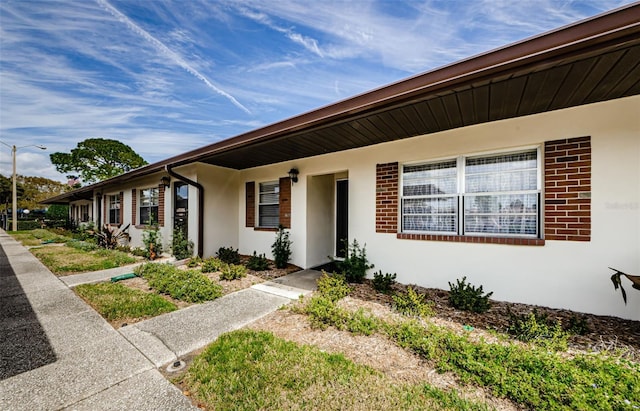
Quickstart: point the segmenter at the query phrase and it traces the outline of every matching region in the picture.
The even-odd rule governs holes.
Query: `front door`
[[[348,243],[348,180],[338,180],[336,183],[336,233],[335,244],[336,256],[344,258],[346,255]]]
[[[182,230],[186,237],[188,234],[188,185],[181,182],[176,182],[174,185],[174,229],[178,229]]]

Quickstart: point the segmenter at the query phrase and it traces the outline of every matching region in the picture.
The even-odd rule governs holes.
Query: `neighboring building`
[[[76,211],[91,203],[91,210],[79,213],[101,223],[131,223],[132,243],[139,246],[144,225],[150,218],[157,220],[167,242],[175,225],[185,228],[201,256],[212,256],[220,246],[231,246],[246,254],[269,253],[279,223],[290,229],[294,263],[304,268],[317,266],[340,254],[340,240],[357,238],[378,270],[398,273],[398,281],[448,290],[448,282],[466,275],[469,282],[495,292],[493,298],[640,320],[640,292],[631,289],[627,306],[609,280],[609,266],[640,275],[640,5],[635,4],[481,55],[225,140],[50,199],[49,203],[70,203]]]

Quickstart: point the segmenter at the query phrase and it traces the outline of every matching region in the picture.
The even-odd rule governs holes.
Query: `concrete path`
[[[304,271],[263,284],[269,292],[250,289],[231,294],[212,302],[194,306],[115,330],[22,246],[0,230],[0,385],[0,410],[117,410],[127,409],[144,410],[196,410],[177,388],[168,382],[156,368],[212,342],[222,333],[239,328],[289,302],[291,296],[310,292],[320,272]]]

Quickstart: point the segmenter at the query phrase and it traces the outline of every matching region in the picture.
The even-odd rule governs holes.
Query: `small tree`
[[[291,250],[291,246],[292,242],[289,238],[289,232],[286,231],[282,225],[280,225],[277,232],[276,239],[272,246],[272,251],[276,268],[286,268],[288,262],[292,253]]]
[[[161,234],[157,225],[148,228],[143,231],[142,240],[144,245],[145,255],[149,260],[153,260],[157,258],[163,251],[162,241]]]

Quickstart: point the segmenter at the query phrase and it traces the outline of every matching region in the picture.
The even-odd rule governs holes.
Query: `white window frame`
[[[280,197],[280,193],[279,180],[269,181],[259,182],[257,186],[258,193],[257,194],[257,207],[258,227],[263,228],[278,228],[280,224],[279,217]],[[262,210],[268,207],[272,207],[275,205],[278,209],[278,222],[274,225],[271,224],[267,225],[263,224],[263,214]],[[274,187],[274,190],[278,197],[276,202],[265,202],[261,201],[262,187],[268,185]],[[263,193],[269,193],[267,190]]]
[[[121,224],[120,217],[120,207],[122,207],[122,199],[120,198],[120,194],[112,194],[107,196],[109,201],[108,208],[109,212],[108,219],[108,223],[114,225]],[[112,213],[114,213],[114,218],[112,218]],[[113,200],[117,199],[117,201]]]
[[[484,237],[507,237],[530,238],[542,238],[543,207],[542,184],[543,161],[541,145],[531,146],[466,154],[454,157],[445,157],[427,161],[413,162],[402,164],[400,169],[399,194],[400,198],[399,207],[400,232],[412,234],[457,235]],[[487,157],[523,153],[536,150],[536,190],[528,190],[481,193],[487,196],[498,195],[537,194],[537,201],[536,230],[535,234],[504,233],[492,232],[465,232],[465,198],[481,195],[477,193],[467,193],[466,186],[466,160],[470,158]],[[404,199],[411,199],[417,196],[404,196],[404,166],[413,166],[443,163],[456,160],[457,178],[457,191],[456,227],[454,231],[405,230],[404,217]],[[431,196],[421,196],[426,199]]]
[[[159,223],[158,209],[159,211],[159,197],[160,193],[158,187],[149,187],[140,189],[138,210],[139,214],[140,224],[143,225],[152,225]],[[148,221],[144,221],[142,214],[142,209],[149,209],[149,217]],[[143,205],[144,201],[142,200],[148,197],[149,199],[149,205]],[[151,212],[153,208],[157,209],[155,215]],[[156,195],[154,196],[152,193],[155,189]],[[147,190],[149,193],[148,195],[144,195]],[[154,197],[156,201],[155,204],[153,203]]]

